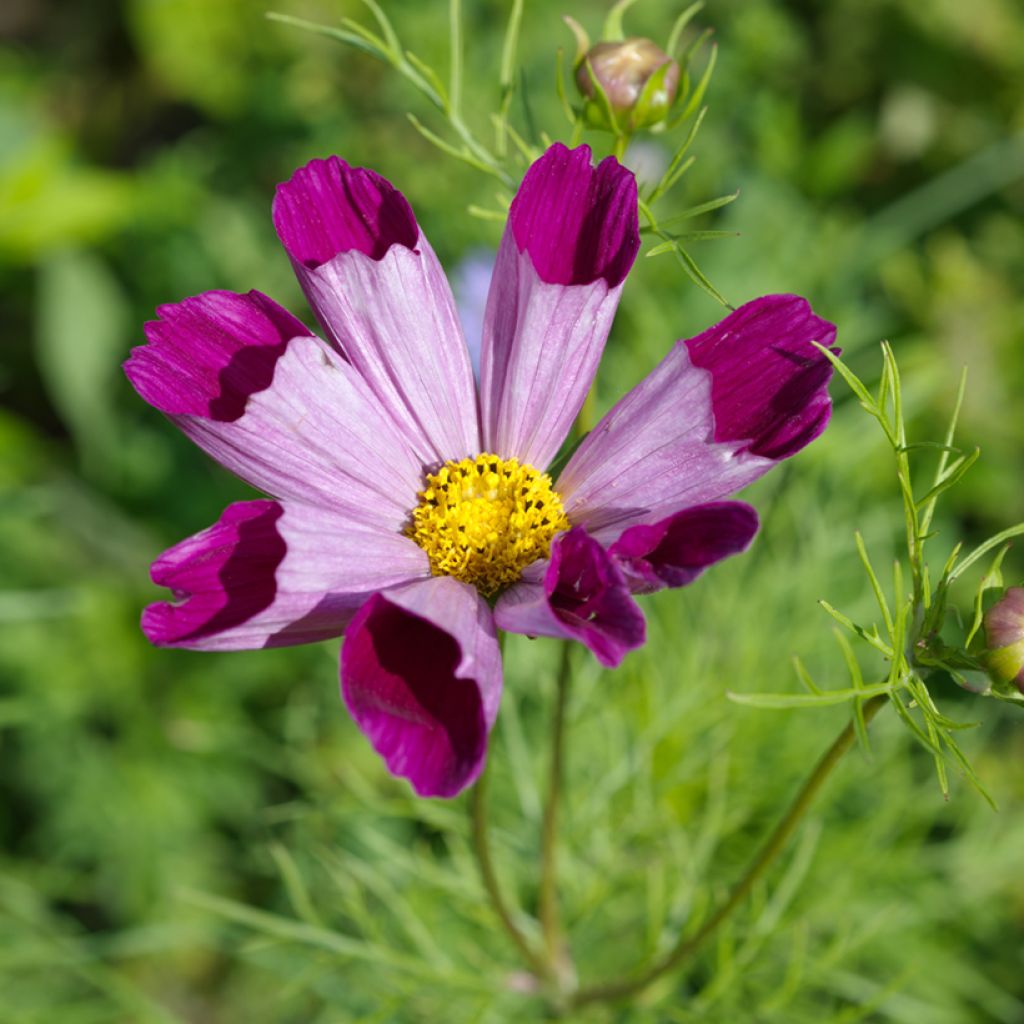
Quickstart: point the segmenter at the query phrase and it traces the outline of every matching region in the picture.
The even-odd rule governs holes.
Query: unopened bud
[[[1024,694],[1024,587],[1010,587],[1003,596],[985,615],[984,622],[988,650],[986,660],[989,671],[1002,682],[1013,684]]]
[[[602,121],[598,89],[603,92],[614,115],[621,126],[631,130],[652,125],[664,119],[676,98],[679,82],[679,65],[649,39],[634,37],[618,42],[600,42],[589,49],[577,66],[576,81],[581,94],[588,100],[588,112],[593,120]]]

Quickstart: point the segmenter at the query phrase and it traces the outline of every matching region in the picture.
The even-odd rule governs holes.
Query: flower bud
[[[619,125],[630,131],[655,124],[665,118],[676,98],[679,81],[679,65],[649,39],[633,37],[620,42],[600,42],[590,48],[576,67],[576,83],[581,93],[586,99],[588,116],[602,127],[614,127],[606,123],[607,115],[597,91],[602,91]]]
[[[1024,694],[1024,587],[1010,587],[1003,596],[985,615],[984,624],[988,650],[986,660],[989,671],[1001,681],[1013,684]]]

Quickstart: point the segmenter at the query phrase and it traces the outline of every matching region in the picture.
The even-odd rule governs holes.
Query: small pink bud
[[[991,673],[1002,681],[1013,684],[1024,694],[1024,587],[1010,587],[1003,596],[985,615],[984,624],[988,651],[986,657],[987,666]]]
[[[596,82],[607,98],[609,105],[617,118],[621,117],[630,130],[654,124],[664,119],[676,98],[679,81],[679,65],[651,41],[638,36],[617,42],[599,42],[588,50],[576,69],[576,83],[582,95],[592,103],[597,100]]]

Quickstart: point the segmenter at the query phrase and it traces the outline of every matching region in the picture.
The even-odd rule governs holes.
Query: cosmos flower
[[[497,630],[580,641],[607,667],[644,642],[645,621],[633,595],[688,584],[711,564],[747,548],[759,524],[750,505],[724,499],[809,443],[828,423],[830,365],[810,342],[832,343],[835,331],[796,296],[768,296],[749,303],[695,338],[682,342],[606,415],[578,447],[555,482],[546,472],[563,444],[590,388],[639,239],[635,180],[613,157],[593,168],[589,149],[554,145],[530,167],[511,208],[487,300],[478,390],[447,280],[406,199],[381,176],[331,157],[300,168],[275,194],[273,222],[324,334],[324,341],[264,294],[212,291],[161,308],[124,367],[135,389],[214,459],[271,498],[233,503],[214,525],[166,551],[152,565],[152,578],[173,596],[144,610],[141,628],[155,645],[212,650],[258,649],[341,636],[341,691],[350,713],[392,773],[408,779],[420,795],[453,796],[481,772],[503,685]]]

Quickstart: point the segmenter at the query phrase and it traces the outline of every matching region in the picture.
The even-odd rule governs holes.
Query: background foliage
[[[406,110],[439,127],[408,86],[367,57],[263,19],[264,0],[8,0],[0,9],[0,948],[0,1019],[6,1022],[543,1020],[478,888],[462,802],[418,802],[385,772],[347,719],[337,697],[335,646],[225,655],[153,651],[137,631],[149,560],[164,547],[211,522],[245,488],[212,465],[134,396],[118,368],[156,304],[210,288],[258,289],[305,309],[268,219],[272,187],[302,161],[332,152],[379,170],[404,190],[446,266],[497,240],[500,225],[469,217],[466,205],[494,206],[492,184],[436,152],[407,123]],[[970,374],[960,436],[984,456],[935,521],[941,536],[979,538],[1024,517],[1024,295],[1024,10],[1013,0],[919,3],[914,0],[713,0],[697,20],[715,27],[720,57],[681,207],[739,188],[740,200],[696,225],[742,232],[738,239],[698,243],[702,268],[733,304],[772,290],[799,291],[839,327],[846,358],[865,379],[878,378],[878,340],[890,338],[904,373],[906,412],[919,437],[940,438],[964,362]],[[734,877],[807,768],[842,723],[846,711],[767,711],[730,704],[725,692],[796,690],[789,659],[798,652],[819,681],[847,685],[820,598],[870,620],[873,599],[856,557],[852,530],[862,530],[878,565],[897,547],[903,523],[885,442],[838,383],[836,418],[825,438],[755,489],[765,528],[751,555],[716,569],[691,589],[647,600],[651,642],[613,674],[580,657],[571,710],[564,903],[575,956],[589,979],[615,974],[669,943]],[[1017,708],[977,704],[955,688],[940,696],[953,716],[982,723],[961,741],[1001,810],[994,814],[960,777],[944,803],[929,759],[884,712],[873,729],[872,758],[852,754],[767,884],[684,976],[665,981],[632,1009],[587,1011],[593,1021],[1024,1022],[1023,733]],[[553,644],[514,640],[494,753],[495,853],[522,906],[534,900],[539,789],[554,670]],[[598,385],[605,408],[680,338],[719,318],[722,310],[665,259],[641,260],[628,285]],[[519,57],[533,121],[562,132],[553,84],[555,48],[573,44],[551,5],[527,4]],[[484,0],[466,5],[467,77],[480,131],[498,102],[495,77],[507,7]],[[448,38],[444,4],[389,0],[387,11],[416,54],[443,69]],[[282,0],[281,11],[322,22],[363,14],[346,0]],[[628,14],[629,30],[663,39],[678,9],[647,0]],[[596,32],[603,12],[576,0],[563,8]],[[1014,583],[1024,570],[1013,550],[1004,566]],[[511,119],[524,132],[529,119],[518,101]]]

